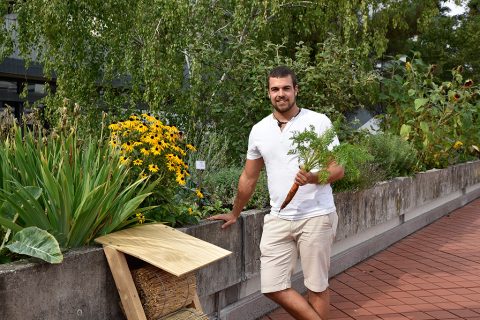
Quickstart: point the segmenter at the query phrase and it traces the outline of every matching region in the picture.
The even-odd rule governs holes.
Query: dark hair
[[[278,66],[271,70],[268,77],[267,81],[267,85],[268,87],[269,79],[272,78],[282,78],[286,77],[291,76],[294,88],[295,87],[297,86],[297,78],[295,72],[286,66]]]

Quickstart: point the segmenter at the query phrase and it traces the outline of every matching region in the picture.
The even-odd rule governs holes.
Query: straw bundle
[[[195,309],[190,308],[186,308],[175,312],[160,319],[163,320],[208,320],[209,318],[201,312]]]
[[[157,319],[178,310],[191,304],[196,291],[196,280],[194,272],[178,277],[151,265],[144,267],[131,271],[133,280],[135,284],[146,315],[147,319]]]

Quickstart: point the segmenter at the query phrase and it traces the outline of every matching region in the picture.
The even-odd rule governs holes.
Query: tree
[[[444,80],[448,80],[451,76],[451,70],[459,66],[463,66],[465,78],[471,78],[476,82],[480,80],[480,58],[478,54],[478,44],[480,40],[480,13],[478,0],[463,1],[466,5],[467,9],[464,14],[459,15],[449,16],[447,10],[442,10],[439,15],[432,18],[420,31],[417,38],[408,40],[404,52],[412,51],[416,51],[420,53],[423,60],[428,63],[436,65],[437,75]]]
[[[44,101],[52,118],[59,106],[79,104],[92,121],[98,119],[98,109],[118,114],[133,109],[142,109],[160,112],[163,117],[185,129],[190,134],[200,135],[214,126],[231,136],[233,154],[239,154],[245,150],[246,139],[250,126],[271,111],[266,99],[265,80],[267,70],[275,64],[284,63],[295,66],[307,80],[301,84],[313,90],[310,96],[304,96],[302,102],[326,112],[334,112],[333,104],[324,105],[324,101],[335,101],[335,97],[322,95],[327,83],[343,83],[342,91],[350,94],[341,108],[357,108],[370,94],[371,90],[362,90],[361,85],[372,85],[367,80],[371,78],[372,60],[386,51],[389,26],[405,28],[405,9],[412,1],[384,0],[339,1],[329,0],[310,1],[292,0],[195,0],[187,1],[153,0],[88,0],[68,1],[19,0],[10,2],[10,9],[18,18],[12,29],[5,27],[1,30],[0,47],[4,57],[12,52],[15,43],[28,64],[32,55],[42,64],[47,78],[56,76],[56,92],[51,91]],[[328,76],[315,76],[328,62],[333,70]],[[353,72],[333,72],[336,67],[351,69]],[[335,44],[338,48],[325,49],[323,43]],[[345,53],[338,59],[324,55]],[[423,10],[420,17],[428,17],[428,10]],[[325,91],[335,94],[338,90]],[[1,9],[6,13],[5,3]]]

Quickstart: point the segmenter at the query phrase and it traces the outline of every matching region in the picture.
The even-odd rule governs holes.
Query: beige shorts
[[[313,292],[322,292],[328,288],[328,273],[330,265],[331,246],[335,236],[338,220],[338,214],[334,213],[296,221],[285,220],[269,214],[265,215],[264,220],[263,232],[260,245],[261,255],[261,293],[277,292],[291,287],[291,276],[296,266],[298,257],[300,256],[305,286]]]

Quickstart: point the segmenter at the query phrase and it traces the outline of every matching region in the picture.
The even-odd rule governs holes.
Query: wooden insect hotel
[[[194,320],[203,319],[208,320],[208,317],[204,314],[197,294],[195,270],[229,255],[231,252],[167,226],[160,224],[150,224],[123,230],[100,237],[94,240],[102,245],[120,297],[122,308],[128,320]],[[134,257],[144,262],[143,266],[136,268],[130,267],[127,261],[128,256]]]

